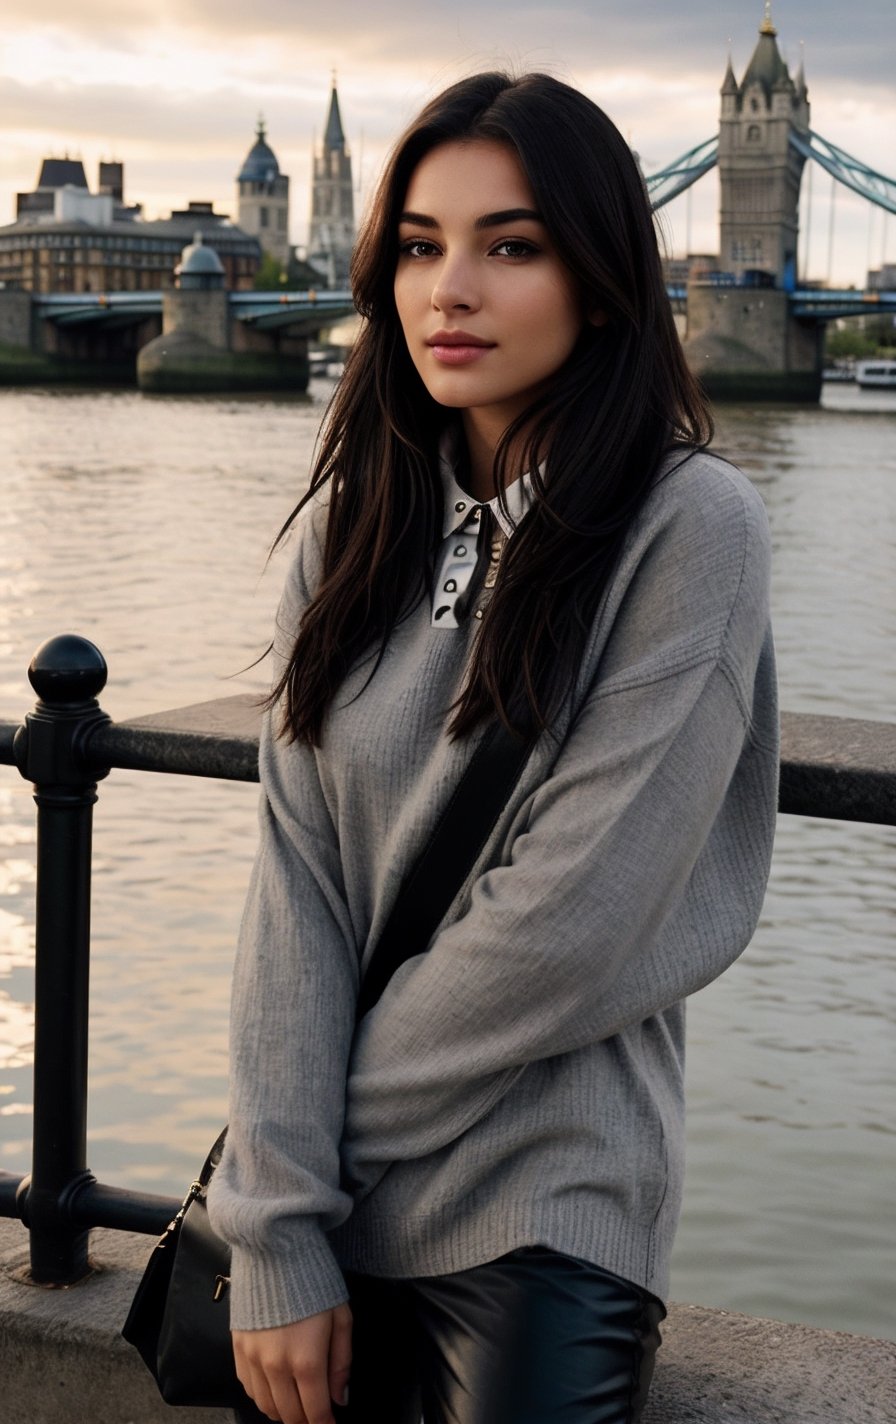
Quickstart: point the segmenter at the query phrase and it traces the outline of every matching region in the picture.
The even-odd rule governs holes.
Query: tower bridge
[[[721,89],[719,132],[644,180],[655,211],[718,167],[720,184],[718,270],[704,273],[669,294],[686,309],[685,350],[690,363],[712,395],[815,400],[820,393],[824,324],[838,317],[896,312],[896,291],[834,291],[807,285],[798,269],[799,197],[804,164],[814,160],[840,183],[887,212],[896,213],[896,180],[876,172],[811,129],[808,91],[802,65],[792,78],[778,48],[770,0],[766,0],[758,43],[739,83],[729,58]]]
[[[840,317],[896,313],[896,290],[832,290],[807,283],[798,268],[800,185],[805,164],[816,162],[839,183],[886,212],[896,213],[896,180],[875,171],[813,130],[803,65],[792,78],[779,50],[770,0],[766,0],[757,45],[739,82],[730,60],[722,82],[719,131],[644,180],[655,211],[717,168],[720,182],[719,266],[668,289],[675,307],[686,314],[685,353],[712,396],[817,400],[821,383],[823,335],[826,322]],[[341,241],[339,273],[331,263],[331,290],[296,292],[225,292],[214,254],[199,241],[184,253],[182,290],[63,294],[0,291],[0,348],[19,345],[47,354],[61,366],[77,355],[99,361],[113,353],[139,351],[138,368],[152,369],[163,344],[166,361],[180,348],[183,366],[198,360],[198,346],[212,347],[220,378],[230,380],[238,364],[251,383],[279,372],[276,384],[297,384],[294,357],[306,372],[308,340],[354,313],[346,278],[352,212],[348,162],[334,82],[325,146],[315,170],[315,240],[320,248]],[[258,175],[244,164],[241,185],[255,193]],[[247,164],[265,147],[263,126]],[[271,179],[261,196],[271,203]]]

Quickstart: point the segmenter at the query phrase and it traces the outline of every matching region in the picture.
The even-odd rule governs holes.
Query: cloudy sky
[[[162,216],[191,199],[213,199],[219,210],[235,213],[235,175],[251,143],[257,115],[263,111],[282,170],[290,175],[292,240],[306,236],[311,144],[324,124],[331,71],[337,70],[342,111],[363,203],[391,141],[428,96],[464,73],[491,66],[546,69],[583,89],[607,110],[639,152],[646,172],[655,171],[716,131],[721,81],[729,49],[739,77],[751,55],[762,16],[762,0],[479,0],[450,0],[428,6],[415,0],[105,0],[41,0],[32,11],[17,0],[0,0],[0,224],[14,220],[16,191],[33,189],[43,156],[81,156],[93,188],[100,157],[124,160],[127,198],[144,203],[147,216]],[[803,43],[814,130],[883,173],[896,171],[896,7],[891,0],[774,0],[773,11],[781,52],[795,72]],[[808,275],[860,283],[868,266],[896,260],[896,221],[837,187],[831,235],[831,179],[813,164]],[[663,211],[667,245],[673,250],[715,251],[717,187],[712,175]]]

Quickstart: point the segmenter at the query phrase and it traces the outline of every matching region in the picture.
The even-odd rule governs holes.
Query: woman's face
[[[534,195],[515,153],[499,142],[476,140],[448,142],[431,151],[415,168],[405,198],[399,226],[399,252],[394,287],[396,307],[411,357],[430,395],[441,405],[462,410],[495,440],[542,390],[570,355],[585,321],[577,283],[561,260],[538,213]]]

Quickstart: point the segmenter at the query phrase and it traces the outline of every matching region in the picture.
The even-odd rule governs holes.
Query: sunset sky
[[[33,11],[12,0],[0,0],[0,125],[0,224],[14,220],[16,191],[34,188],[43,156],[80,156],[93,189],[100,157],[124,160],[127,199],[144,203],[147,216],[162,216],[191,199],[208,199],[235,217],[235,178],[263,111],[272,147],[291,182],[292,239],[301,243],[306,235],[311,144],[325,120],[331,71],[337,70],[343,118],[353,156],[360,202],[368,195],[390,142],[425,99],[456,78],[482,68],[546,69],[583,89],[609,112],[652,173],[716,131],[721,83],[729,49],[739,78],[755,45],[763,8],[761,0],[634,0],[613,4],[598,0],[455,0],[436,6],[399,0],[165,0],[42,0]],[[813,128],[870,166],[896,177],[896,11],[893,0],[775,0],[772,11],[781,50],[794,73],[803,40]],[[833,247],[829,253],[831,179],[813,164],[808,276],[862,284],[867,267],[896,259],[896,221],[837,187]],[[717,183],[710,177],[665,210],[664,228],[670,250],[716,250]]]

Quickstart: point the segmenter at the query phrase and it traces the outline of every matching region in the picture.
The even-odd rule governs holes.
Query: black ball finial
[[[107,667],[104,657],[97,647],[87,639],[75,634],[62,634],[47,640],[36,651],[29,666],[28,675],[32,687],[42,702],[49,704],[74,704],[83,703],[96,698],[105,686],[107,678]]]

